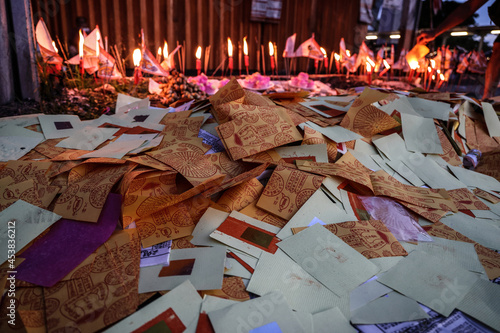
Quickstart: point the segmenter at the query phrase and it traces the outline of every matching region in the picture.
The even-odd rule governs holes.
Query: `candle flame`
[[[410,62],[409,65],[412,70],[414,70],[418,68],[419,67],[418,62],[419,61],[414,60]]]
[[[443,73],[441,73],[440,76],[440,80],[443,81],[445,80],[445,77]]]
[[[228,40],[228,56],[231,57],[233,56],[233,46],[231,41],[229,37],[228,36],[227,42]]]
[[[272,42],[269,42],[269,55],[272,57],[274,54],[274,48]]]
[[[54,41],[52,41],[52,44],[54,48],[56,53],[58,53],[58,50]]]
[[[99,57],[100,51],[100,33],[98,29],[96,32],[96,56]]]
[[[390,69],[390,65],[389,64],[386,60],[387,59],[383,59],[383,63],[386,69]]]
[[[366,69],[368,72],[372,72],[371,71],[372,66],[371,65],[368,61],[366,64]]]
[[[439,74],[442,72],[438,69],[437,72]]]
[[[432,71],[432,69],[429,65],[428,67],[428,72],[431,73]]]
[[[347,56],[350,57],[351,57],[351,55],[350,50],[347,50],[345,51]]]
[[[83,51],[84,39],[81,28],[79,31],[79,57],[82,58],[83,58]]]
[[[141,51],[140,49],[136,48],[133,53],[133,60],[134,66],[138,67],[140,64],[142,56]]]
[[[167,59],[169,55],[168,50],[168,45],[166,41],[164,41],[163,54],[164,58]]]
[[[327,58],[327,54],[325,49],[322,47],[320,47],[320,49],[323,54],[324,58]]]
[[[375,64],[373,60],[369,57],[366,58],[368,64],[369,63],[371,66],[371,67],[375,67]]]
[[[435,67],[435,60],[434,59],[430,59],[430,61],[432,69],[436,68]]]
[[[197,59],[201,59],[201,55],[202,51],[201,46],[198,46],[196,53],[196,57]]]
[[[245,36],[243,40],[244,44],[243,45],[243,52],[245,56],[248,56],[248,45],[246,39],[247,37]]]
[[[161,45],[158,49],[158,50],[157,54],[161,56],[162,54],[162,50]]]
[[[340,55],[336,53],[334,53],[334,55],[335,61],[339,61],[340,59]]]
[[[434,75],[432,75],[432,80],[435,80],[436,76]]]

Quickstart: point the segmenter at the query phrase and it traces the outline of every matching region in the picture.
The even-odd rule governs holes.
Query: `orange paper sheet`
[[[323,226],[368,259],[384,257],[399,256],[406,256],[408,253],[394,236],[381,221],[375,220],[363,220],[361,221],[352,221],[333,224],[328,224]],[[296,233],[306,228],[292,228],[292,232]]]
[[[373,172],[360,163],[349,151],[335,163],[321,163],[306,161],[296,161],[297,167],[301,170],[307,171],[324,175],[341,177],[362,185],[373,192],[370,176]]]
[[[290,219],[298,210],[320,186],[325,177],[315,175],[302,171],[289,168],[279,165],[274,171],[259,200],[256,206],[284,219]]]
[[[259,198],[264,188],[264,186],[255,178],[253,178],[236,186],[230,188],[224,192],[217,202],[217,204],[229,213],[234,210],[239,211],[247,206]]]
[[[370,176],[375,195],[381,195],[386,196],[415,205],[420,207],[436,209],[440,210],[457,212],[458,210],[452,200],[444,198],[441,193],[437,190],[405,185],[401,183],[389,175],[384,170],[379,170]]]
[[[63,192],[56,202],[53,212],[60,215],[65,218],[81,221],[92,222],[97,222],[105,201],[113,186],[125,173],[131,170],[136,166],[128,163],[123,165],[111,165],[94,167],[91,171],[80,177],[74,182],[69,182],[68,188]],[[81,167],[86,167],[89,165],[84,165]]]

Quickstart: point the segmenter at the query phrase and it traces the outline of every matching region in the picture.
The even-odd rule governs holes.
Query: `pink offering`
[[[188,82],[193,83],[198,85],[201,91],[205,92],[209,95],[213,95],[220,87],[221,86],[212,80],[209,80],[206,75],[202,73],[202,74],[195,77],[192,77],[188,78]]]
[[[300,73],[299,73],[297,77],[292,78],[290,82],[292,86],[304,89],[313,89],[314,87],[314,81],[309,79],[309,75],[306,73],[302,72]]]
[[[263,90],[267,89],[271,86],[270,77],[266,76],[262,76],[261,74],[257,72],[249,76],[244,80],[244,84],[245,88],[259,90]]]

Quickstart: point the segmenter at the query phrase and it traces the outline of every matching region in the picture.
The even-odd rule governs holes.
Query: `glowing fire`
[[[410,68],[413,70],[417,69],[419,66],[418,61],[414,60],[415,61],[411,61],[409,64]]]
[[[351,55],[350,50],[348,50],[344,51],[346,52],[347,57],[351,57]]]
[[[244,44],[243,45],[243,52],[245,56],[248,56],[248,45],[246,39],[247,37],[245,36],[243,40]]]
[[[201,59],[201,53],[202,51],[201,46],[198,46],[197,50],[195,55],[197,59]]]
[[[375,67],[375,64],[373,60],[369,57],[366,58],[368,64],[369,63],[371,66],[371,67]]]
[[[368,61],[366,64],[366,70],[369,72],[371,72],[372,67],[370,63]]]
[[[386,69],[390,69],[390,65],[389,64],[386,60],[387,59],[383,59],[383,63]]]
[[[168,49],[168,45],[166,41],[164,41],[163,54],[164,58],[167,59],[169,55]]]
[[[79,31],[79,57],[82,58],[83,58],[83,53],[84,39],[81,29]]]
[[[269,42],[269,55],[272,56],[274,55],[274,48],[272,42]]]
[[[160,57],[162,54],[162,50],[161,45],[158,49],[157,55],[158,54]]]
[[[327,58],[327,54],[325,49],[322,47],[320,47],[320,49],[323,54],[324,58]]]
[[[233,46],[231,41],[229,37],[228,38],[228,56],[231,57],[233,56]]]
[[[140,49],[136,48],[133,53],[133,60],[134,66],[138,67],[140,64],[142,56],[141,51]]]
[[[340,59],[340,55],[336,53],[334,53],[334,55],[335,61],[339,61]]]
[[[436,62],[435,61],[434,59],[430,59],[430,61],[432,69],[436,68],[435,67]]]
[[[52,44],[54,48],[56,53],[58,53],[58,50],[54,41],[52,41]]]

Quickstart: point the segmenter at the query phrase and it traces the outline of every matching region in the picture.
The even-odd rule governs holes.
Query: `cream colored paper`
[[[478,278],[477,275],[462,268],[444,261],[437,257],[432,256],[422,251],[413,251],[390,270],[377,280],[378,281],[412,299],[429,307],[439,313],[445,316],[449,316],[463,298],[472,287]]]
[[[225,246],[216,246],[204,248],[192,248],[172,250],[170,256],[170,265],[173,261],[194,259],[194,265],[189,274],[169,276],[159,276],[160,272],[164,269],[164,265],[158,265],[146,267],[141,267],[139,283],[139,293],[143,293],[162,290],[171,290],[182,283],[188,280],[192,283],[196,290],[212,290],[221,288],[224,270],[224,265],[226,250]]]
[[[443,150],[435,127],[433,119],[414,116],[406,114],[401,114],[403,133],[407,150],[417,152],[435,154],[443,154]]]
[[[390,292],[386,296],[381,297],[354,311],[350,319],[353,324],[377,324],[398,322],[413,321],[429,318],[429,316],[420,306],[417,302],[396,292]]]
[[[175,313],[186,327],[199,316],[202,299],[194,287],[189,281],[185,281],[169,292],[116,324],[105,331],[107,333],[115,333],[132,332],[155,318],[169,308],[173,309]]]
[[[342,297],[373,276],[379,271],[378,267],[372,263],[362,255],[344,242],[338,237],[327,230],[318,223],[283,241],[277,245],[305,270],[338,296]]]
[[[340,298],[314,278],[296,263],[282,251],[278,249],[274,255],[266,252],[263,252],[247,287],[247,291],[260,295],[264,295],[275,290],[281,291],[286,298],[291,308],[297,311],[302,311],[312,313],[320,312],[335,307],[339,307],[345,316],[349,316],[349,300],[348,296]]]

